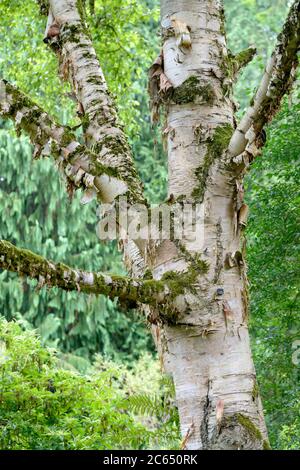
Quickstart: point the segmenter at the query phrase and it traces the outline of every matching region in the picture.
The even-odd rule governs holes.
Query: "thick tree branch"
[[[249,108],[242,119],[232,137],[228,150],[228,154],[230,158],[239,163],[244,161],[245,165],[255,157],[259,153],[259,149],[264,145],[265,140],[263,130],[264,126],[270,122],[279,109],[281,101],[285,94],[289,92],[295,79],[295,74],[298,63],[298,53],[300,46],[300,0],[295,0],[289,12],[288,16],[281,32],[278,37],[275,49],[267,66],[260,84]]]
[[[74,133],[68,128],[60,125],[41,108],[15,87],[4,80],[0,82],[1,91],[0,96],[0,112],[1,116],[14,120],[17,131],[24,130],[29,136],[35,147],[34,155],[35,157],[52,155],[57,162],[67,178],[68,183],[76,187],[80,187],[85,191],[94,191],[98,193],[99,199],[105,202],[111,201],[120,194],[130,194],[130,189],[122,178],[117,169],[108,166],[102,163],[99,157],[85,146],[79,143]]]
[[[183,292],[180,281],[172,280],[165,280],[161,281],[150,279],[148,280],[134,279],[124,276],[110,275],[94,272],[88,272],[70,267],[62,263],[56,263],[25,249],[20,249],[9,242],[5,240],[0,240],[0,269],[15,272],[22,276],[27,276],[38,281],[40,287],[46,286],[51,287],[58,287],[68,291],[77,291],[89,294],[102,294],[112,299],[118,298],[124,304],[131,307],[135,307],[138,303],[151,305],[157,307],[160,305],[167,309],[167,315],[173,319],[176,317],[176,309],[172,301],[173,301],[178,293]]]
[[[93,145],[93,151],[98,154],[103,162],[111,168],[117,168],[124,181],[131,187],[131,202],[145,203],[141,183],[134,166],[130,149],[125,135],[122,128],[118,122],[116,110],[99,63],[85,22],[84,11],[81,0],[37,0],[42,7],[41,11],[45,13],[45,4],[49,5],[48,20],[45,39],[55,51],[59,59],[60,65],[60,73],[62,78],[69,81],[74,91],[84,120],[86,141],[88,145]]]

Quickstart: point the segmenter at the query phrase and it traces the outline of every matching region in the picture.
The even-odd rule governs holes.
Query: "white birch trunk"
[[[188,311],[176,326],[164,326],[161,330],[161,351],[166,369],[174,378],[182,432],[186,449],[261,449],[268,446],[266,429],[257,388],[256,377],[250,348],[247,318],[247,281],[241,253],[241,230],[237,218],[240,181],[224,164],[224,154],[234,127],[234,106],[226,90],[231,87],[225,72],[227,55],[222,4],[220,0],[201,1],[195,0],[161,0],[161,14],[163,33],[174,19],[187,24],[191,32],[191,47],[179,47],[180,39],[171,33],[163,35],[164,72],[175,89],[172,100],[167,104],[169,191],[174,197],[203,204],[205,216],[204,246],[196,247],[185,239],[184,246],[193,259],[197,255],[210,264],[208,274],[197,277],[196,292],[185,294]],[[177,266],[179,270],[190,264],[189,258],[177,249],[170,250],[170,244],[160,246],[156,269],[157,277]],[[229,263],[226,270],[226,256]]]

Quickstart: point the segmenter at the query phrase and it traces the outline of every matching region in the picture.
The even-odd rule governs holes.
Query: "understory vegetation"
[[[142,356],[131,369],[104,359],[99,355],[84,375],[80,373],[53,350],[42,347],[39,339],[33,331],[23,331],[17,322],[0,319],[0,361],[1,373],[0,396],[0,449],[49,449],[54,450],[121,449],[178,448],[180,444],[177,413],[174,404],[172,380],[160,373],[157,362],[152,359],[148,353]]]

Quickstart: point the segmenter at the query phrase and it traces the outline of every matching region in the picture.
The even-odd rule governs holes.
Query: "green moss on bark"
[[[224,151],[228,146],[233,132],[233,127],[229,124],[225,124],[216,128],[213,135],[209,140],[207,146],[207,151],[203,161],[201,165],[196,169],[195,174],[198,181],[197,185],[194,189],[192,195],[195,200],[202,202],[204,198],[204,195],[207,183],[207,179],[209,174],[210,169],[215,160],[221,158]]]
[[[41,14],[47,16],[49,11],[49,0],[37,0],[38,6],[39,4],[40,12]]]
[[[256,53],[256,48],[250,47],[246,49],[236,54],[236,55],[232,54],[230,50],[228,51],[228,55],[224,56],[221,64],[221,68],[225,79],[223,87],[226,94],[229,86],[230,88],[237,78],[238,72],[250,62],[253,58]]]
[[[221,427],[218,434],[217,440],[214,444],[218,445],[218,442],[222,442],[222,439],[232,439],[232,435],[234,435],[234,442],[235,448],[244,449],[255,450],[262,449],[266,450],[270,448],[268,441],[264,439],[262,434],[259,428],[253,422],[249,417],[241,413],[235,413],[231,415],[224,416],[222,420]],[[215,449],[218,447],[212,447]]]
[[[61,30],[60,37],[63,43],[68,42],[75,44],[81,44],[81,43],[83,39],[82,35],[87,35],[87,31],[86,29],[81,22],[78,21],[77,23],[69,24],[68,23],[64,24]]]
[[[268,441],[266,440],[264,440],[263,443],[263,450],[272,450],[272,449]]]
[[[186,80],[178,87],[174,89],[172,96],[172,101],[177,104],[185,104],[200,100],[206,103],[212,103],[214,99],[214,92],[212,86],[208,83],[203,84],[197,76],[191,76]]]
[[[256,380],[255,379],[252,391],[252,398],[254,401],[258,398],[259,394],[259,390],[258,385]]]
[[[184,292],[190,290],[194,291],[194,285],[196,282],[199,275],[207,274],[209,267],[207,262],[201,259],[201,258],[198,254],[190,265],[187,271],[182,272],[170,271],[164,273],[161,280],[165,282],[168,287],[169,284],[172,289],[172,299],[179,295],[184,294]]]
[[[259,440],[259,441],[263,441],[262,435],[260,431],[256,425],[246,416],[240,413],[239,413],[236,415],[238,423],[246,429],[253,438]]]

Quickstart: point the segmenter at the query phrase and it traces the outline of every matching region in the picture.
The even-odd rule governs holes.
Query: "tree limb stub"
[[[239,74],[241,70],[249,64],[253,59],[257,52],[256,48],[252,46],[250,46],[250,47],[234,55],[229,54],[229,58],[231,63],[233,77],[233,81],[236,81]]]

